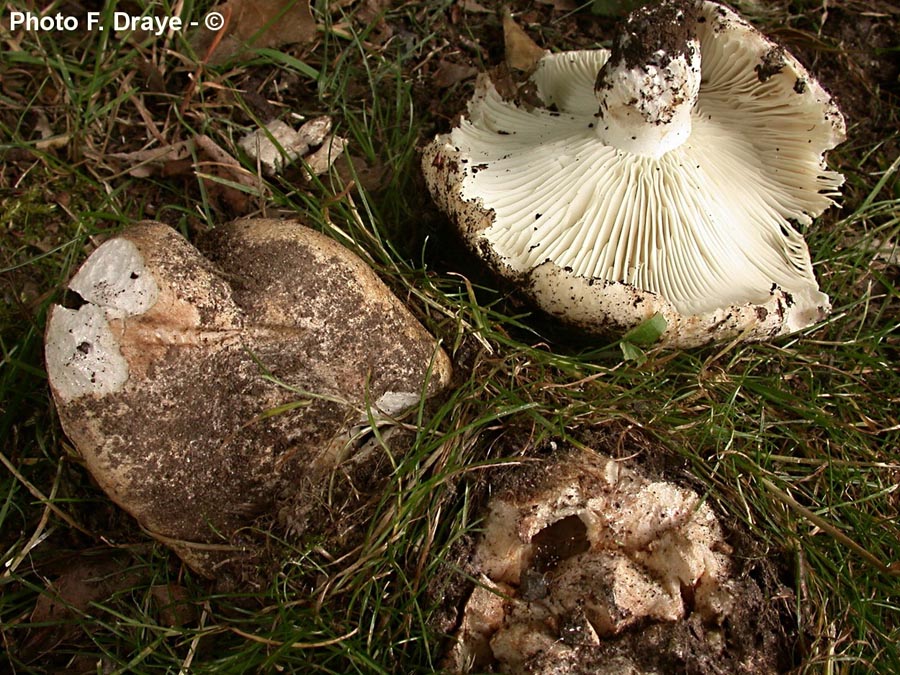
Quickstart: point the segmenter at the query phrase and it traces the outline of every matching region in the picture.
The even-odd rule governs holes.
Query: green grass
[[[113,34],[24,34],[20,51],[0,51],[3,79],[23,86],[0,90],[0,206],[2,391],[0,497],[0,630],[5,666],[17,672],[210,672],[428,673],[438,668],[443,644],[436,628],[442,590],[434,581],[457,570],[457,551],[475,534],[486,481],[496,466],[514,462],[552,441],[582,443],[596,429],[639,428],[663,443],[727,521],[745,528],[783,572],[794,593],[787,599],[798,625],[795,655],[798,672],[900,672],[900,487],[900,296],[897,263],[875,253],[900,232],[900,179],[891,136],[841,150],[831,160],[850,175],[843,212],[824,218],[807,233],[823,289],[831,295],[835,309],[824,325],[769,344],[716,346],[685,352],[647,351],[646,363],[624,362],[616,343],[579,345],[480,276],[461,277],[445,225],[421,192],[416,148],[433,129],[416,70],[440,44],[435,23],[451,3],[405,6],[388,14],[389,21],[416,29],[381,46],[368,43],[376,29],[339,12],[320,12],[320,39],[312,50],[264,51],[248,64],[201,68],[182,57],[191,47],[176,35],[163,51],[152,41],[136,48]],[[102,237],[141,217],[162,218],[190,237],[233,216],[214,186],[193,173],[135,178],[110,153],[139,151],[148,114],[168,143],[203,133],[254,171],[235,143],[260,115],[250,92],[277,77],[286,81],[277,110],[334,116],[338,133],[350,138],[355,167],[306,187],[280,176],[243,191],[252,207],[273,215],[297,214],[363,256],[451,354],[457,367],[453,390],[401,419],[390,440],[381,441],[378,489],[357,502],[335,488],[331,507],[336,523],[359,522],[364,531],[340,540],[325,536],[297,541],[276,528],[255,533],[267,546],[272,572],[260,579],[211,582],[196,578],[117,510],[92,483],[56,421],[41,360],[45,315],[73,271]],[[48,613],[61,573],[80,564],[89,571],[76,577],[86,598],[67,595]],[[176,588],[183,625],[162,608],[158,588]],[[455,88],[439,103],[450,116],[461,106]]]

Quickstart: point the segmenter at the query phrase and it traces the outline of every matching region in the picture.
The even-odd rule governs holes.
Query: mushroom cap
[[[370,419],[396,415],[420,399],[443,388],[450,379],[449,359],[422,327],[363,261],[330,239],[294,221],[252,219],[216,228],[203,242],[206,257],[170,227],[156,222],[141,222],[102,244],[87,260],[68,285],[83,303],[76,308],[52,307],[44,339],[49,383],[64,429],[99,485],[149,532],[171,546],[197,571],[210,576],[223,556],[211,551],[259,515],[270,512],[278,495],[321,480],[350,449],[349,429]]]
[[[759,340],[802,329],[821,319],[830,309],[828,297],[818,289],[807,246],[794,224],[807,225],[832,203],[844,178],[825,167],[823,154],[845,138],[844,119],[831,98],[797,60],[727,8],[714,2],[697,2],[692,13],[698,54],[690,54],[692,40],[682,41],[678,57],[637,67],[630,56],[612,60],[606,49],[546,55],[531,78],[544,107],[525,108],[502,98],[487,76],[479,78],[466,120],[425,147],[422,166],[432,195],[457,226],[470,247],[498,273],[522,287],[543,310],[587,331],[626,330],[659,313],[667,320],[662,342],[687,347],[718,339]],[[686,100],[692,100],[690,69],[698,56],[702,80],[687,117],[671,89],[675,82],[687,85]],[[621,95],[621,82],[666,95],[645,102]],[[608,112],[629,99],[641,114],[613,123]],[[658,154],[637,137],[641,123],[648,137],[659,140],[666,149]],[[666,111],[652,107],[660,100],[672,104]],[[616,123],[617,138],[606,126]]]

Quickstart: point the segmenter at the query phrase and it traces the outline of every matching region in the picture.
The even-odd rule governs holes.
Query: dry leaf
[[[263,170],[270,175],[278,174],[286,165],[302,156],[305,164],[304,174],[307,179],[314,175],[320,175],[328,171],[336,159],[341,156],[347,143],[346,139],[329,134],[332,126],[332,119],[326,115],[309,120],[296,131],[283,121],[275,120],[267,124],[265,130],[260,129],[243,138],[239,144],[250,157],[259,163]],[[310,153],[311,148],[318,148]]]
[[[367,42],[375,45],[379,45],[383,44],[393,36],[393,29],[384,19],[384,14],[391,6],[393,0],[365,0],[358,9],[355,16],[359,21],[373,29],[368,31]]]
[[[50,150],[66,146],[69,142],[71,137],[68,134],[56,135],[53,131],[46,115],[41,109],[36,109],[37,120],[35,124],[35,129],[40,135],[41,139],[34,144],[36,148],[43,151]]]
[[[258,129],[243,137],[237,144],[253,161],[258,163],[264,173],[271,176],[280,172],[284,166],[309,150],[309,144],[291,126],[281,120],[271,120],[264,128]]]
[[[505,49],[505,60],[508,67],[521,71],[529,72],[534,69],[538,61],[548,52],[537,45],[513,19],[509,11],[505,11],[503,17],[503,26]]]
[[[104,157],[117,160],[127,167],[127,171],[129,175],[140,178],[145,178],[150,176],[171,173],[167,168],[173,163],[181,163],[190,158],[191,150],[189,142],[181,142],[165,146],[126,153],[109,153]]]
[[[199,133],[194,139],[199,160],[194,168],[204,184],[209,195],[222,205],[226,205],[236,216],[246,215],[250,212],[251,194],[259,194],[259,179],[247,170],[233,157],[208,136]],[[245,191],[228,183],[246,186],[249,190]]]
[[[79,630],[78,615],[88,610],[91,603],[105,601],[117,593],[137,585],[144,576],[143,572],[125,569],[121,556],[110,555],[76,558],[60,576],[54,580],[37,600],[30,619],[33,624],[48,624],[35,629],[29,635],[22,647],[26,655],[45,653],[55,646],[72,638]]]
[[[332,126],[332,119],[327,116],[321,116],[312,119],[302,125],[298,131],[298,135],[301,137],[307,148],[321,145],[331,130]]]
[[[474,0],[460,0],[457,4],[463,11],[474,13],[493,13],[494,10],[488,8]]]
[[[256,175],[242,166],[235,158],[219,146],[212,138],[201,134],[189,140],[160,147],[125,153],[110,153],[103,156],[104,161],[116,160],[124,171],[133,176],[143,178],[151,176],[175,177],[196,175],[203,184],[209,195],[220,204],[226,204],[236,215],[244,215],[250,211],[250,197],[261,193],[260,181]],[[246,190],[237,186],[246,186]]]
[[[473,66],[453,63],[440,59],[437,69],[433,76],[433,80],[435,85],[440,88],[446,88],[465,80],[475,76],[479,70]]]
[[[221,31],[226,32],[208,59],[209,63],[220,64],[238,55],[244,50],[258,48],[279,48],[287,44],[306,43],[314,39],[316,34],[316,25],[310,9],[309,0],[230,0],[212,9],[227,19]],[[205,55],[219,37],[217,33],[203,27],[194,37],[193,45],[198,54]]]
[[[200,134],[190,140],[164,146],[127,153],[111,153],[104,156],[104,160],[116,159],[128,174],[140,178],[159,175],[165,177],[181,176],[197,174],[211,197],[221,204],[226,204],[236,215],[244,215],[250,211],[250,197],[260,192],[260,183],[257,176],[243,167],[238,161],[208,136]],[[236,186],[245,186],[248,190],[243,190]]]
[[[365,158],[356,156],[349,150],[344,153],[342,160],[335,164],[338,175],[343,185],[355,184],[358,188],[368,193],[375,193],[381,190],[390,183],[393,174],[389,166],[376,157],[371,165]]]

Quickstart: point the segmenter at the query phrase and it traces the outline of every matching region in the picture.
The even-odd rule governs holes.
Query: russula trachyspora
[[[154,222],[140,222],[102,244],[85,262],[68,284],[77,302],[51,308],[45,339],[45,356],[50,385],[64,429],[100,486],[148,531],[170,545],[196,570],[209,576],[223,555],[214,551],[236,531],[272,507],[278,493],[295,491],[302,482],[322,480],[348,450],[351,427],[397,414],[447,385],[451,366],[443,351],[365,263],[329,238],[293,221],[253,219],[218,227],[203,240],[204,255],[168,226]]]
[[[479,536],[466,571],[476,583],[463,609],[445,665],[450,672],[503,672],[568,675],[586,673],[736,672],[766,673],[775,671],[777,638],[757,615],[765,602],[755,582],[735,576],[730,548],[712,508],[696,493],[593,451],[567,448],[548,459],[513,468],[489,500]],[[706,660],[722,668],[707,670],[693,668]]]
[[[423,170],[435,201],[453,219],[468,245],[498,273],[522,287],[544,311],[592,332],[623,331],[659,313],[668,323],[662,342],[686,347],[720,339],[759,340],[802,329],[821,319],[830,310],[829,298],[818,289],[806,243],[798,231],[832,203],[844,178],[825,166],[824,153],[845,139],[844,119],[832,99],[797,60],[726,7],[708,1],[668,0],[634,11],[612,49],[549,54],[539,61],[527,84],[545,105],[535,107],[503,99],[487,76],[480,79],[466,117],[449,134],[439,135],[424,151]]]

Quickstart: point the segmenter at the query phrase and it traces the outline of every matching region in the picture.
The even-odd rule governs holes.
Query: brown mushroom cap
[[[85,302],[78,308],[52,307],[45,338],[47,371],[62,424],[100,486],[154,535],[169,544],[196,570],[210,575],[216,558],[210,551],[271,506],[279,493],[324,476],[349,448],[349,429],[370,417],[392,416],[445,386],[450,377],[449,359],[423,328],[364,262],[329,238],[293,221],[255,219],[237,222],[215,229],[204,241],[206,257],[167,225],[141,222],[97,248],[68,285]]]

